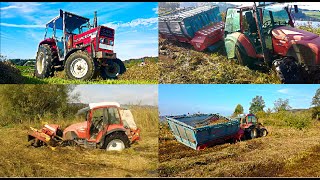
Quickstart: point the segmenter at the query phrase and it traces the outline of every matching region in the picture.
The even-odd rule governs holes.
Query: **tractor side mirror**
[[[294,9],[295,13],[298,13],[299,12],[298,5],[294,5]]]

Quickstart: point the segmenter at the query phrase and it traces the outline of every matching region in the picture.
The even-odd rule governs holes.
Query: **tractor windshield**
[[[278,26],[283,26],[288,24],[290,19],[287,12],[283,6],[272,6],[270,7],[265,7],[263,14],[263,22],[265,26],[269,25],[273,27]]]
[[[89,27],[89,19],[84,17],[79,16],[72,13],[60,10],[60,15],[48,22],[46,26],[48,28],[52,28],[55,30],[63,30],[63,27],[65,27],[66,32],[69,33],[73,33],[78,34],[82,27],[83,26]],[[64,17],[65,19],[62,18]]]

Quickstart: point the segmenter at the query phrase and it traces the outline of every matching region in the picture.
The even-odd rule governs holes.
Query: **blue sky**
[[[93,12],[97,11],[99,25],[106,25],[116,29],[115,46],[115,51],[120,59],[125,60],[132,58],[140,58],[146,56],[158,56],[158,2],[69,2],[0,2],[1,19],[0,26],[0,43],[1,53],[11,58],[35,58],[38,44],[44,38],[45,28],[45,24],[55,17],[59,14],[59,8],[85,17],[89,17],[91,23],[93,19]]]
[[[92,84],[94,85],[77,85],[72,94],[76,93],[80,93],[80,102],[85,103],[90,103],[108,101],[115,101],[121,104],[145,105],[158,106],[158,85],[98,85]]]
[[[249,112],[250,103],[256,95],[262,96],[266,105],[265,109],[274,107],[274,103],[278,98],[289,99],[289,104],[293,109],[300,108],[309,108],[311,104],[312,98],[315,94],[316,90],[320,87],[320,85],[278,85],[269,84],[263,85],[256,84],[254,85],[240,85],[222,84],[202,85],[196,84],[176,85],[178,84],[165,85],[161,84],[159,87],[159,107],[160,115],[172,115],[201,112],[204,113],[219,113],[223,115],[228,116],[232,114],[237,104],[241,104],[244,108],[245,113]]]

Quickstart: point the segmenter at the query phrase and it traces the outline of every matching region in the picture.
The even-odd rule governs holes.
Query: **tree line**
[[[255,96],[250,103],[249,112],[249,113],[254,114],[255,114],[259,112],[263,112],[271,113],[272,111],[272,109],[275,112],[287,111],[292,110],[292,108],[289,104],[289,99],[284,99],[280,98],[275,101],[274,100],[274,105],[273,109],[269,108],[265,111],[264,111],[265,105],[265,101],[264,101],[262,96]],[[320,87],[316,92],[313,98],[312,99],[311,106],[312,118],[320,119]],[[235,109],[233,114],[231,115],[234,116],[234,117],[244,113],[244,110],[242,105],[240,104],[238,104]]]

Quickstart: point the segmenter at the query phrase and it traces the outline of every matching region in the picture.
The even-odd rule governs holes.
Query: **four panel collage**
[[[0,177],[202,177],[320,177],[320,2],[121,2],[0,2],[0,118]]]

